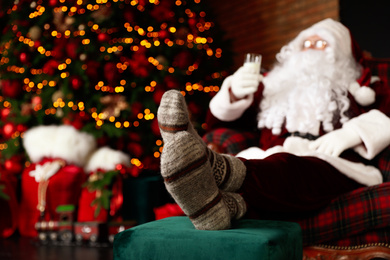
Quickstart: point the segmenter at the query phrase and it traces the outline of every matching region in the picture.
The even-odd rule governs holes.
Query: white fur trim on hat
[[[120,151],[114,150],[110,148],[106,147],[103,147],[98,149],[98,150],[94,152],[86,165],[85,170],[87,173],[97,171],[95,170],[101,169],[107,171],[114,170],[116,166],[116,165],[121,164],[128,166],[130,166],[130,156]]]
[[[38,162],[45,158],[60,158],[71,164],[74,164],[81,167],[85,165],[90,155],[96,148],[96,142],[93,136],[87,133],[79,131],[72,126],[66,125],[57,126],[53,125],[48,126],[38,126],[30,129],[25,132],[23,138],[23,145],[30,159],[34,163]]]
[[[350,84],[349,91],[355,99],[357,103],[363,106],[368,106],[374,103],[375,101],[375,97],[376,95],[374,90],[366,86],[359,86],[361,85],[357,82],[354,82]]]

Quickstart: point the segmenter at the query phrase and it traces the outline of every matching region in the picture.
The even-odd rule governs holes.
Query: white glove
[[[328,155],[337,157],[344,151],[350,148],[352,148],[362,143],[360,136],[353,129],[347,128],[341,128],[328,133],[322,136],[313,142],[309,145],[309,149]]]
[[[262,75],[254,71],[252,67],[246,66],[242,66],[234,73],[232,77],[231,90],[233,94],[237,99],[241,99],[250,94],[252,94],[256,92],[258,88],[260,82],[262,81],[263,77]]]

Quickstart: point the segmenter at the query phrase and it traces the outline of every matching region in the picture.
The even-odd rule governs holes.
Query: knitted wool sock
[[[240,194],[236,193],[226,192],[222,192],[223,199],[228,208],[230,215],[232,219],[238,219],[242,218],[245,214],[247,209],[246,204],[243,198]]]
[[[164,142],[168,142],[172,137],[176,133],[180,131],[187,131],[198,139],[201,143],[205,145],[203,141],[194,128],[190,120],[186,102],[183,96],[179,91],[175,90],[169,90],[163,94],[157,113],[158,122],[161,134],[163,138]]]
[[[238,190],[241,186],[245,178],[246,174],[246,168],[243,162],[239,159],[233,156],[227,154],[223,154],[217,153],[209,149],[208,150],[208,156],[213,172],[214,178],[219,188],[224,191],[228,191],[233,192]]]
[[[204,147],[193,135],[185,131],[182,131],[170,136],[169,141],[165,143],[161,157],[161,173],[164,179],[164,183],[168,191],[186,215],[190,218],[196,229],[207,230],[215,230],[226,229],[230,227],[231,214],[223,199],[222,193],[219,190],[214,180]]]
[[[202,139],[198,134],[190,121],[187,106],[183,96],[178,90],[171,90],[164,93],[160,105],[158,109],[157,116],[161,134],[163,138],[164,142],[169,142],[174,134],[181,131],[186,131],[193,135],[204,147],[207,151],[215,181],[220,189],[226,191],[235,191],[240,188],[245,177],[246,172],[246,168],[241,160],[229,155],[218,154],[206,147],[206,145]]]

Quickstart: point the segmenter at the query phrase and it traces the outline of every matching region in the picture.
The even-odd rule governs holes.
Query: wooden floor
[[[43,245],[32,239],[16,236],[6,239],[0,239],[0,259],[3,260],[72,260],[113,260],[113,252],[111,244],[106,244],[93,246],[87,245],[77,245],[73,244],[67,245]]]

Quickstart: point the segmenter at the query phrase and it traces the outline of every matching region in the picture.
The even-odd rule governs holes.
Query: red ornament
[[[160,104],[162,97],[165,92],[165,91],[162,90],[162,89],[158,89],[154,91],[153,95],[153,99],[156,104]]]
[[[167,30],[163,30],[159,31],[158,35],[160,39],[165,39],[169,37],[169,34]]]
[[[193,55],[188,51],[183,51],[179,53],[174,57],[173,65],[176,66],[181,69],[186,69],[193,63],[194,59]]]
[[[66,51],[65,50],[68,43],[67,39],[63,38],[59,38],[61,39],[55,39],[54,43],[54,47],[52,51],[51,52],[51,56],[56,59],[59,60],[60,60],[64,59],[66,55]]]
[[[2,80],[1,83],[2,96],[12,98],[17,98],[22,92],[22,85],[20,81],[18,80]]]
[[[37,48],[40,46],[41,46],[41,41],[40,40],[36,40],[35,42],[34,40],[34,47]]]
[[[104,65],[104,76],[108,82],[109,85],[112,86],[116,85],[116,83],[119,78],[119,73],[115,63],[113,62],[109,62]]]
[[[29,62],[29,55],[27,53],[23,52],[19,54],[19,59],[23,64],[27,64],[25,63]]]
[[[77,51],[79,48],[79,43],[73,40],[73,41],[68,42],[65,47],[66,51],[66,54],[72,59],[76,59],[77,57]]]
[[[18,174],[22,172],[23,166],[19,159],[15,158],[17,157],[13,157],[10,159],[5,160],[4,165],[5,170],[9,172],[10,173],[14,174]]]
[[[25,132],[26,130],[27,132],[27,126],[26,126],[22,124],[18,124],[16,127],[16,130],[21,133]]]
[[[3,135],[6,139],[10,139],[15,132],[16,131],[16,127],[13,123],[9,122],[5,124],[4,123],[2,130]]]
[[[140,102],[135,102],[131,104],[131,108],[132,114],[133,117],[137,117],[137,115],[143,111],[144,107],[142,103]]]
[[[97,37],[98,41],[101,42],[108,42],[110,40],[110,36],[108,34],[104,33],[99,33]]]
[[[101,65],[102,64],[96,61],[90,60],[86,62],[87,68],[85,71],[86,74],[90,80],[95,81],[99,78],[100,74],[100,70],[99,69]]]
[[[131,167],[129,170],[129,174],[134,177],[138,177],[140,174],[142,170],[139,168],[135,166]]]
[[[170,75],[168,75],[164,78],[164,82],[167,88],[172,89],[176,89],[180,88],[180,84],[178,80],[174,77]]]
[[[143,147],[138,143],[132,142],[128,144],[127,148],[130,154],[131,153],[134,157],[138,157],[138,158],[142,156],[144,152]]]
[[[132,10],[128,9],[126,9],[123,14],[125,21],[129,22],[133,22],[134,20],[134,14]]]
[[[197,104],[195,102],[191,102],[188,104],[188,108],[191,114],[196,116],[200,114],[202,111],[201,107]]]
[[[51,76],[55,74],[55,73],[58,68],[59,62],[53,59],[45,63],[45,65],[43,67],[43,73],[47,74]]]
[[[70,83],[71,87],[75,90],[77,90],[81,89],[84,83],[82,79],[80,78],[82,77],[76,76],[75,75],[70,77]]]
[[[157,21],[159,22],[168,21],[172,20],[174,16],[174,12],[172,10],[173,1],[161,1],[159,5],[154,6],[153,10],[150,11],[150,15]]]
[[[49,4],[51,7],[55,7],[57,4],[57,0],[49,0]]]
[[[161,136],[160,130],[157,119],[155,119],[157,118],[153,119],[151,126],[152,133],[156,136]]]
[[[11,109],[7,108],[3,108],[5,109],[2,109],[0,113],[0,117],[2,121],[5,121],[8,116],[10,115],[11,111]]]
[[[81,112],[77,114],[73,114],[69,113],[67,117],[62,120],[65,125],[70,125],[74,127],[75,129],[80,130],[84,125],[84,115],[80,113],[83,113]]]
[[[145,169],[148,169],[158,171],[160,167],[160,163],[159,158],[155,158],[154,156],[146,156],[142,161],[143,164]]]
[[[194,27],[195,26],[197,22],[196,19],[192,18],[189,18],[188,23],[190,26]]]
[[[141,142],[141,136],[137,133],[133,132],[129,132],[128,136],[131,141],[140,142]]]
[[[34,96],[33,98],[32,96],[31,103],[33,107],[34,107],[38,105],[42,104],[42,98],[39,96]]]

